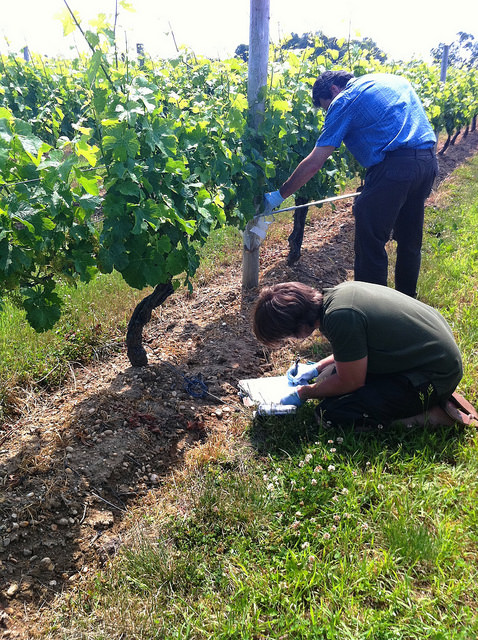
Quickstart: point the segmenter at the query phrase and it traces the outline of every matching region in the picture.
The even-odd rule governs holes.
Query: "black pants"
[[[397,250],[395,274],[395,289],[414,297],[420,268],[424,213],[424,204],[431,191],[438,169],[436,157],[433,148],[424,150],[410,149],[401,149],[388,153],[382,162],[367,170],[364,187],[354,204],[355,228],[355,279],[387,286],[388,259],[385,247],[392,234],[397,243]]]
[[[414,387],[405,375],[378,375],[368,374],[364,386],[353,392],[339,396],[324,398],[316,408],[317,418],[325,424],[329,422],[334,425],[386,425],[395,420],[421,414],[442,403],[452,394],[456,386],[451,387],[449,392],[439,396],[433,384],[429,382]],[[457,385],[461,377],[457,372]]]

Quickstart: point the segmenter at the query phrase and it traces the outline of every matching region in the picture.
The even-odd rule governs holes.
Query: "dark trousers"
[[[318,418],[324,425],[328,422],[334,425],[352,425],[358,426],[369,425],[386,425],[392,421],[420,414],[443,402],[453,392],[454,388],[450,389],[450,393],[440,398],[433,384],[429,382],[414,387],[405,375],[378,375],[368,374],[364,386],[353,392],[339,396],[324,398],[317,407],[316,412]]]
[[[424,216],[424,204],[431,191],[438,169],[436,157],[433,148],[424,150],[412,149],[401,149],[388,153],[383,161],[367,170],[364,186],[354,205],[355,227],[355,263],[354,274],[355,280],[387,285],[388,259],[385,246],[392,236],[397,241],[397,249],[395,275],[395,288],[408,295],[416,297],[416,288],[421,262],[421,252]]]

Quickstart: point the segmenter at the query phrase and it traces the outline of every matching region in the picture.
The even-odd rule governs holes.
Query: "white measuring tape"
[[[345,194],[307,203],[284,208],[272,211],[271,214],[255,216],[252,221],[254,225],[250,227],[249,231],[255,234],[262,240],[264,240],[267,234],[268,226],[274,221],[274,217],[276,214],[293,210],[303,207],[308,207],[353,197],[358,196],[359,192],[349,194]],[[248,239],[245,243],[247,248],[251,248],[248,244]]]

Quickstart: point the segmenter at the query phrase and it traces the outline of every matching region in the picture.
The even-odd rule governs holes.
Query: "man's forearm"
[[[279,190],[281,196],[285,199],[297,191],[313,177],[319,170],[309,163],[304,159],[297,167],[288,179],[282,185]]]
[[[302,160],[288,179],[283,184],[279,190],[281,196],[285,199],[297,191],[313,177],[322,167],[324,163],[333,151],[335,147],[316,147],[308,156]]]

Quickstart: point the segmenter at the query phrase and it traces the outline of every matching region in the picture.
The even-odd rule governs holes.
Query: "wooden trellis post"
[[[269,34],[270,0],[250,0],[250,23],[249,46],[248,77],[248,103],[250,115],[250,121],[253,127],[257,128],[263,117],[265,106],[265,93],[267,85],[268,60],[269,52]],[[257,237],[249,231],[253,225],[251,220],[244,231],[243,258],[243,276],[242,283],[244,288],[252,288],[258,286],[259,276],[259,243]]]

